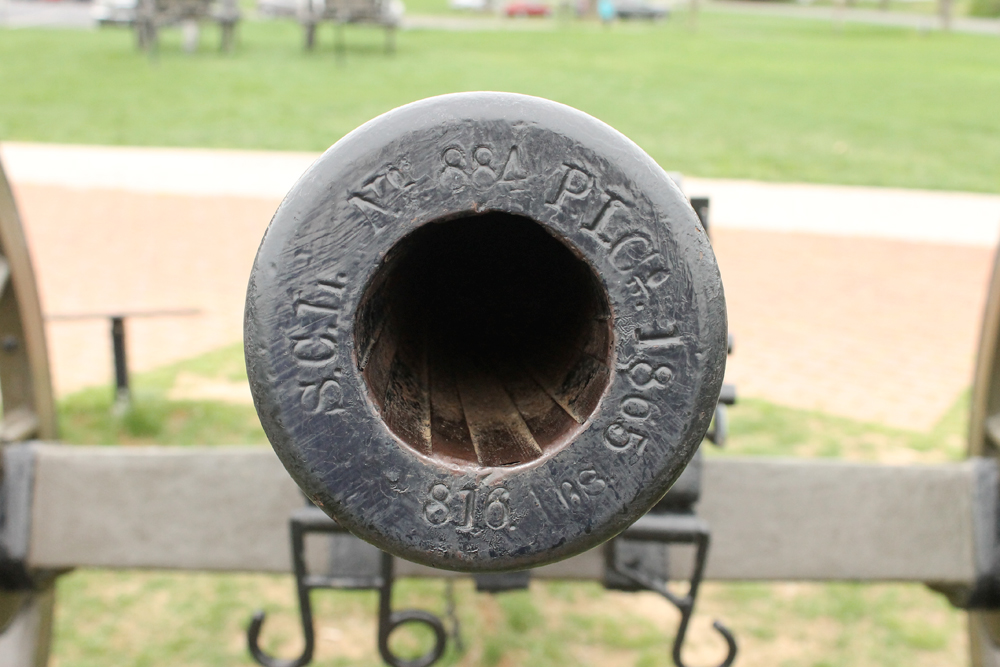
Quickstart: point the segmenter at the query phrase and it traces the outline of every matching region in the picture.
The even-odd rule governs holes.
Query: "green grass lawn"
[[[661,24],[618,24],[608,29],[589,23],[555,23],[550,31],[411,31],[400,34],[395,57],[382,53],[382,31],[364,27],[348,28],[349,51],[343,64],[336,63],[329,27],[318,53],[303,53],[299,28],[292,22],[244,22],[235,55],[215,53],[216,33],[208,29],[200,54],[181,53],[177,31],[167,31],[157,63],[135,52],[128,31],[0,30],[0,139],[76,143],[321,150],[364,121],[395,106],[431,95],[477,89],[514,91],[551,98],[585,110],[625,132],[665,167],[693,175],[1000,192],[1000,39],[848,25],[838,29],[826,22],[705,13],[693,32],[681,15]]]
[[[289,658],[300,650],[291,577],[267,575],[77,571],[59,579],[55,660],[57,667],[108,667],[182,665],[189,667],[222,667],[252,665],[242,637],[251,613],[261,606],[270,612],[264,640],[268,650]],[[747,667],[931,667],[964,664],[964,618],[940,596],[916,584],[707,584],[703,587],[688,661],[698,666],[718,663],[723,648],[708,625],[713,618],[723,619],[738,635],[743,654],[738,664]],[[476,593],[468,580],[455,587],[465,646],[464,652],[452,647],[441,665],[468,667],[540,667],[634,665],[641,667],[666,667],[677,615],[655,594],[613,593],[591,583],[535,582],[529,591],[492,596]],[[234,346],[134,378],[136,404],[129,416],[112,416],[110,387],[82,391],[60,402],[60,426],[65,442],[127,446],[154,444],[267,444],[251,405],[169,399],[176,380],[245,383],[241,346]],[[773,405],[760,400],[744,401],[731,410],[732,437],[725,450],[710,449],[709,455],[835,457],[869,461],[958,459],[963,456],[961,445],[967,420],[967,397],[962,397],[929,435],[916,433]],[[318,667],[379,666],[375,640],[375,594],[363,592],[320,592],[313,595],[317,605]],[[444,614],[444,583],[403,580],[397,589],[396,606],[415,606]]]

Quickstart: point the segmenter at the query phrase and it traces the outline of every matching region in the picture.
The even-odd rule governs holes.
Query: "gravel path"
[[[942,30],[942,23],[939,15],[838,6],[814,7],[807,4],[795,4],[783,2],[762,2],[758,0],[741,1],[737,0],[714,0],[707,5],[710,11],[715,11],[830,21],[834,23],[853,23],[915,29],[923,32]],[[988,18],[954,17],[951,21],[950,30],[954,32],[984,35],[1000,36],[1000,19]]]

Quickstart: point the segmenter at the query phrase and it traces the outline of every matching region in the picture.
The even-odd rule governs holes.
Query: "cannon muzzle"
[[[725,304],[717,266],[704,231],[682,194],[658,165],[626,137],[586,114],[553,102],[514,94],[472,93],[437,97],[401,107],[365,124],[334,145],[302,176],[276,212],[260,247],[249,283],[245,323],[246,360],[254,399],[265,431],[286,468],[312,501],[354,534],[393,554],[436,567],[470,572],[529,568],[573,555],[613,537],[653,506],[680,474],[706,433],[721,389],[727,346]]]

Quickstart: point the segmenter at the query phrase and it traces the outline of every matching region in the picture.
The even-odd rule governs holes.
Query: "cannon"
[[[515,94],[469,93],[432,98],[396,109],[356,129],[328,150],[301,178],[278,209],[261,243],[248,288],[245,322],[246,361],[257,412],[277,455],[311,501],[352,533],[394,555],[433,567],[473,572],[517,570],[561,560],[605,542],[643,515],[669,490],[705,436],[718,402],[727,351],[726,312],[720,276],[704,229],[684,196],[660,167],[630,140],[594,118],[554,102]]]

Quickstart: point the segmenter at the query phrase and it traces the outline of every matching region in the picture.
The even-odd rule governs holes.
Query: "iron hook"
[[[445,651],[447,640],[447,632],[440,618],[426,611],[409,609],[407,610],[391,611],[391,598],[394,579],[394,569],[393,556],[383,551],[381,564],[382,576],[382,586],[380,590],[378,639],[379,652],[384,661],[392,667],[429,667],[438,661]],[[389,644],[389,637],[396,629],[406,623],[421,623],[429,626],[434,634],[434,646],[425,653],[413,659],[407,660],[393,653]]]
[[[668,588],[666,580],[651,575],[638,568],[639,561],[635,561],[625,564],[618,562],[617,551],[613,557],[614,570],[645,589],[658,593],[677,608],[682,615],[672,647],[672,658],[676,667],[688,667],[682,660],[681,652],[691,618],[705,566],[710,538],[707,532],[691,535],[696,546],[695,566],[690,580],[687,594],[683,596],[675,594]],[[713,628],[725,639],[727,646],[727,656],[718,667],[731,667],[739,651],[733,634],[717,620],[713,623]]]
[[[253,617],[247,631],[247,638],[248,648],[254,660],[259,664],[265,667],[302,667],[311,661],[314,648],[314,639],[310,613],[308,626],[303,615],[303,621],[305,640],[305,647],[302,654],[298,657],[293,659],[282,659],[269,655],[260,648],[259,639],[262,627],[266,617],[266,611],[258,610]]]
[[[392,612],[385,626],[379,629],[379,652],[385,662],[392,667],[429,667],[439,660],[443,654],[446,647],[447,633],[442,621],[432,614],[424,611],[412,609]],[[389,637],[394,630],[404,624],[412,622],[426,624],[434,632],[434,646],[424,654],[413,659],[405,659],[393,653],[388,643]]]
[[[672,658],[676,667],[688,667],[683,661],[681,653],[693,607],[686,611],[681,609],[682,619],[673,643]],[[724,660],[717,667],[730,667],[735,660],[738,650],[734,635],[720,621],[715,620],[712,627],[723,637],[727,645],[727,654]]]
[[[311,585],[306,581],[306,567],[304,553],[304,537],[306,530],[301,522],[294,519],[291,522],[292,544],[292,555],[304,641],[304,650],[298,658],[287,660],[268,655],[259,647],[259,637],[267,614],[262,610],[258,610],[254,615],[247,631],[248,648],[254,660],[264,667],[303,667],[312,661],[315,645],[314,624],[310,596]]]

